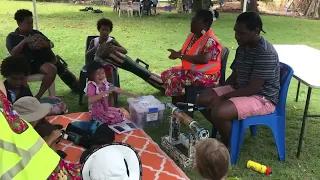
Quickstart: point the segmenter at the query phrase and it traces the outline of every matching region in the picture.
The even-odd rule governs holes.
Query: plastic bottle
[[[257,172],[259,172],[263,174],[270,175],[272,172],[271,168],[266,166],[250,160],[247,163],[247,168],[251,169]]]

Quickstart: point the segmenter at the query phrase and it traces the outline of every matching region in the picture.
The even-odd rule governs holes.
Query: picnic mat
[[[129,144],[135,148],[139,154],[143,165],[143,176],[142,180],[187,180],[189,179],[184,173],[160,148],[143,130],[136,130],[130,132],[119,135],[117,134],[115,138],[115,142],[121,142]],[[68,154],[66,161],[74,163],[78,163],[80,157],[82,153],[85,149],[71,142],[66,140],[62,140],[57,146],[57,150],[62,150]],[[89,114],[86,112],[76,113],[63,115],[53,116],[47,117],[48,121],[54,124],[60,124],[66,127],[70,122],[77,121],[84,121],[89,119]],[[128,113],[125,109],[121,108],[121,111],[125,114],[127,118],[129,117]]]

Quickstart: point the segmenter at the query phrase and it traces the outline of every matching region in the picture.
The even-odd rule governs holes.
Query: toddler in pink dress
[[[129,95],[133,97],[139,97],[134,94],[121,89],[108,82],[107,83],[105,72],[102,65],[98,62],[94,60],[88,67],[87,71],[89,79],[86,87],[84,90],[88,97],[88,102],[89,106],[88,107],[90,115],[93,120],[100,121],[106,123],[110,125],[119,123],[124,121],[123,116],[118,108],[108,106],[108,95],[113,92],[121,94],[125,94]]]

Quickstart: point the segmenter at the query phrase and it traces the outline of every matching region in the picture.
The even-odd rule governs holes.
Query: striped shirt
[[[255,48],[248,49],[239,46],[236,51],[235,59],[230,68],[237,73],[236,85],[235,88],[242,88],[248,86],[251,78],[256,78],[264,80],[264,84],[258,93],[258,95],[269,100],[275,105],[277,105],[279,99],[280,83],[280,65],[277,52],[271,43],[270,43],[261,36],[259,43]]]

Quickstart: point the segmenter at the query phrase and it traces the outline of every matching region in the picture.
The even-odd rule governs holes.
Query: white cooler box
[[[140,128],[154,126],[160,125],[162,123],[163,115],[165,107],[160,101],[153,96],[149,95],[151,96],[144,96],[137,98],[130,98],[127,100],[129,104],[129,109],[131,120]]]

